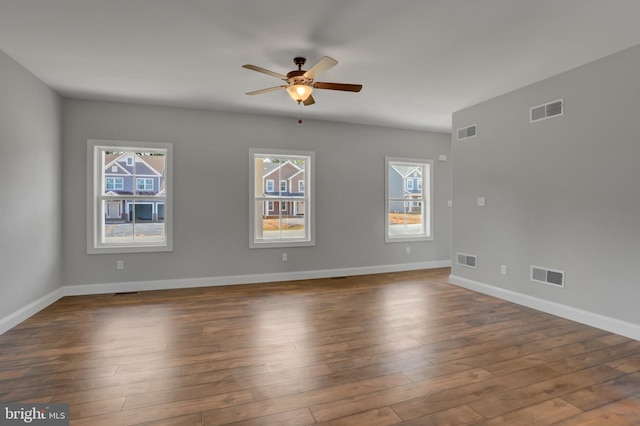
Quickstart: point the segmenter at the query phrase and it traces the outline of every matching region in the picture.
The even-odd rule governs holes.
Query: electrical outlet
[[[282,261],[287,261],[288,259],[287,253],[282,253]]]
[[[410,246],[406,246],[406,254],[410,254],[411,252],[411,248]]]
[[[507,265],[501,265],[500,273],[503,275],[507,275]]]
[[[124,261],[122,260],[117,260],[116,265],[117,269],[120,270],[124,269]]]

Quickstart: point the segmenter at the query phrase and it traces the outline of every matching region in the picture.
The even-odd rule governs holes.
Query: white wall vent
[[[563,98],[558,100],[541,105],[530,108],[530,122],[535,122],[546,119],[554,117],[563,115]]]
[[[565,275],[564,271],[555,270],[536,266],[531,265],[531,281],[539,282],[559,287],[564,287]]]
[[[476,256],[474,255],[470,255],[461,253],[457,253],[457,264],[463,266],[471,267],[472,268],[476,268],[477,260]]]
[[[458,129],[457,134],[457,139],[458,141],[474,137],[477,135],[477,124],[473,124],[473,125],[463,128]]]

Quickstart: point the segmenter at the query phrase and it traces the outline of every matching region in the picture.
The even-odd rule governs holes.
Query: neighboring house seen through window
[[[88,182],[87,231],[88,236],[87,247],[88,253],[113,253],[163,251],[172,251],[172,187],[171,183],[172,145],[131,142],[89,140],[87,158],[89,165],[88,169],[92,175]]]
[[[386,198],[385,242],[423,240],[431,239],[432,220],[431,203],[432,162],[428,160],[411,159],[387,157],[385,160],[386,172],[385,186]]]
[[[250,150],[252,168],[250,174],[251,212],[250,247],[282,247],[315,245],[314,227],[314,193],[313,189],[314,163],[314,152],[259,150]],[[274,188],[274,182],[280,182],[278,189]]]

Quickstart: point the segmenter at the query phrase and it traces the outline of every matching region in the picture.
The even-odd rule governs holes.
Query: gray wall
[[[451,162],[438,162],[438,154],[450,154],[450,135],[307,120],[300,126],[296,121],[296,111],[293,104],[291,119],[116,103],[73,100],[64,100],[63,178],[64,194],[64,282],[69,285],[224,276],[365,267],[449,260],[451,223],[447,201],[451,196]],[[86,144],[88,139],[103,139],[174,143],[174,252],[113,255],[86,255]],[[315,247],[287,248],[288,262],[281,261],[282,249],[249,249],[248,222],[249,148],[296,149],[316,152],[316,193],[317,235]],[[385,244],[384,239],[384,156],[433,158],[435,167],[435,237],[433,241]],[[124,259],[125,270],[116,270],[116,259]],[[406,255],[405,246],[411,246],[411,254]]]
[[[61,104],[57,95],[25,69],[0,50],[0,272],[0,320],[60,287],[61,269],[61,189],[60,185],[61,167]]]
[[[640,137],[638,122],[640,115],[640,45],[627,50],[454,114],[453,129],[478,123],[478,137],[462,141],[453,141],[453,251],[478,255],[478,268],[474,269],[453,265],[453,275],[640,325]],[[530,264],[566,271],[565,289],[529,281]],[[563,116],[529,124],[529,108],[564,97],[565,111]],[[476,202],[479,196],[486,197],[486,207],[477,207]],[[500,275],[500,264],[508,265],[508,276]]]

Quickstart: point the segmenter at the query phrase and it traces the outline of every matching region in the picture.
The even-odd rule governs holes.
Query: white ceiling
[[[314,92],[316,104],[302,109],[305,118],[449,132],[453,112],[592,61],[640,43],[640,0],[209,0],[0,0],[0,48],[63,96],[287,116],[296,119],[300,108],[282,91],[246,97],[246,92],[282,84],[277,78],[241,68],[247,62],[284,74],[294,68],[293,56],[307,56],[307,68],[325,54],[340,62],[320,77],[320,81],[364,84],[360,94],[322,90]]]

